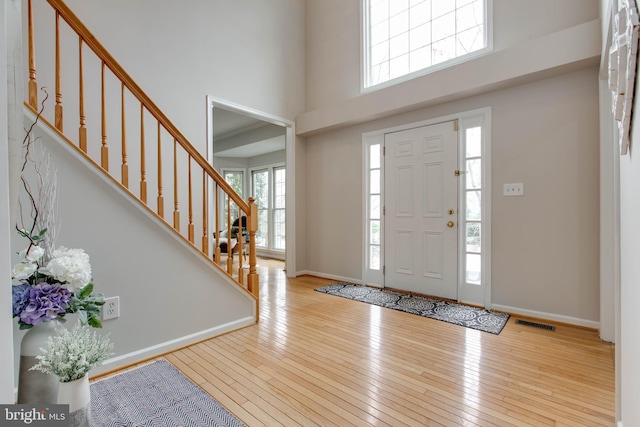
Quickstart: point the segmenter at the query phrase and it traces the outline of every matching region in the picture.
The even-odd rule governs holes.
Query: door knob
[[[447,224],[448,227],[451,228],[455,226],[453,225],[455,225],[453,221],[448,221]]]

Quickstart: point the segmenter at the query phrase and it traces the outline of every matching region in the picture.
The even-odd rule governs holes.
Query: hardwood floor
[[[614,424],[614,346],[600,341],[596,332],[558,324],[554,332],[516,324],[513,316],[499,336],[313,291],[333,281],[307,276],[288,280],[274,262],[260,260],[261,300],[261,320],[259,324],[200,343],[164,357],[250,426],[374,425],[379,426],[475,426],[610,426]]]

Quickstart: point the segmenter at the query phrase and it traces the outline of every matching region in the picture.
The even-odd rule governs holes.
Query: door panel
[[[443,279],[445,273],[444,270],[443,260],[444,244],[444,236],[442,232],[425,231],[423,234],[423,260],[425,268],[423,275],[429,277],[437,279]]]
[[[457,229],[457,177],[453,174],[457,167],[457,133],[453,121],[440,124],[391,133],[385,135],[385,265],[385,286],[446,298],[457,299],[457,252],[458,248]],[[446,224],[453,222],[451,228]]]
[[[443,175],[444,173],[442,161],[437,163],[424,164],[424,187],[423,185],[424,192],[422,195],[423,207],[423,217],[440,218],[443,216],[444,190]]]

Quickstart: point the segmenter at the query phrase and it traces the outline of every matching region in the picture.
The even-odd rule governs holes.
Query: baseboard
[[[99,367],[96,368],[91,371],[91,377],[99,376],[108,372],[117,370],[125,367],[184,347],[229,332],[248,326],[255,324],[255,317],[247,317],[235,321],[168,341],[132,352],[108,359]]]
[[[297,271],[295,277],[306,275],[308,275],[328,279],[356,284],[362,284],[362,281],[359,279],[351,278],[323,273],[306,270]]]
[[[520,315],[540,319],[552,321],[579,326],[596,330],[599,330],[600,324],[598,321],[594,321],[567,316],[519,308],[496,304],[492,304],[491,309],[496,311],[500,311],[516,315]]]

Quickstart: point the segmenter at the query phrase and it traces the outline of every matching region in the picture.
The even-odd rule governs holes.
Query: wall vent
[[[525,320],[517,319],[515,323],[537,328],[542,329],[553,331],[555,331],[555,326],[547,325],[539,323],[527,321]]]

